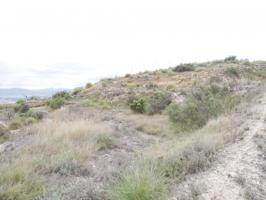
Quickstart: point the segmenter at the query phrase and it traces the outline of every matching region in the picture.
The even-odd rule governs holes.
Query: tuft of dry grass
[[[171,123],[169,120],[168,116],[166,115],[160,114],[162,115],[152,115],[150,116],[133,113],[127,116],[127,119],[128,121],[133,123],[139,131],[145,132],[146,134],[164,136],[169,136],[174,134],[175,133],[175,129],[173,128]]]

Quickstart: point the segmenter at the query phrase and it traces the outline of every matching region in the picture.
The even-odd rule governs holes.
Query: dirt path
[[[218,156],[218,160],[214,163],[213,167],[206,171],[190,177],[176,189],[175,196],[173,199],[194,199],[217,200],[241,200],[243,199],[266,200],[266,161],[265,152],[261,152],[253,139],[259,135],[264,136],[266,135],[266,125],[265,121],[266,111],[266,93],[264,96],[257,100],[255,105],[250,110],[247,115],[247,119],[245,123],[248,129],[242,139],[235,143],[227,146]],[[189,197],[184,198],[183,194],[189,194]],[[266,145],[266,139],[263,144]]]

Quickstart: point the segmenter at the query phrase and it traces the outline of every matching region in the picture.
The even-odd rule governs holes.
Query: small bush
[[[92,87],[94,85],[92,83],[88,82],[85,87],[87,89]]]
[[[43,186],[41,181],[41,178],[36,176],[35,174],[31,173],[30,168],[29,166],[24,166],[22,165],[23,161],[21,161],[16,163],[12,163],[9,165],[2,165],[0,168],[0,174],[1,172],[0,181],[0,199],[3,200],[27,200],[36,198],[43,190]]]
[[[22,99],[21,99],[17,101],[15,107],[14,106],[14,111],[18,113],[25,113],[30,109],[29,105],[27,105],[26,101]]]
[[[70,94],[66,91],[61,91],[56,93],[51,97],[54,99],[60,98],[65,99],[69,99],[70,98]]]
[[[125,77],[127,78],[131,78],[133,76],[130,74],[126,74]]]
[[[236,62],[237,61],[237,57],[235,56],[228,56],[230,57],[226,57],[224,60],[224,62]]]
[[[96,142],[99,147],[99,150],[108,149],[114,147],[116,142],[113,136],[109,134],[103,133],[99,134],[96,137]]]
[[[186,101],[178,105],[176,104],[171,104],[167,110],[171,120],[176,126],[179,131],[185,131],[197,129],[203,127],[207,122],[211,118],[217,117],[218,115],[223,113],[229,111],[234,108],[235,105],[239,103],[239,98],[236,96],[234,96],[230,93],[229,88],[215,84],[211,84],[210,86],[196,88]]]
[[[26,117],[23,123],[25,125],[29,125],[37,122],[37,120],[36,119],[32,117],[28,117],[27,119]]]
[[[193,65],[194,64],[181,64],[177,66],[173,69],[173,71],[178,72],[195,71],[193,70],[195,69]]]
[[[25,116],[20,116],[15,118],[9,125],[9,129],[14,130],[21,128],[21,127],[29,125],[37,122],[37,119],[33,118],[34,117],[30,117],[23,115]]]
[[[144,113],[145,111],[145,100],[141,98],[136,98],[138,99],[134,99],[130,104],[130,106],[131,110],[132,110],[138,113]]]
[[[116,181],[112,187],[111,192],[111,199],[114,200],[159,200],[166,199],[166,194],[167,192],[166,187],[164,182],[164,178],[157,170],[150,168],[152,169],[146,169],[144,168],[140,169],[136,168],[127,171]]]
[[[30,110],[29,111],[24,114],[25,115],[21,115],[19,116],[31,117],[37,120],[39,120],[43,119],[44,115],[43,112]]]
[[[48,102],[49,107],[53,109],[57,109],[61,108],[64,104],[65,101],[64,98],[58,97],[57,98],[53,98],[50,100]]]
[[[8,139],[7,133],[8,135],[9,131],[4,125],[0,124],[0,144],[6,140]]]
[[[149,114],[154,114],[159,113],[163,110],[170,104],[172,100],[171,98],[171,94],[168,92],[157,92],[149,98],[148,99],[145,108],[145,112]]]
[[[227,68],[225,71],[225,74],[231,77],[235,77],[239,78],[240,77],[239,74],[238,70],[234,67],[229,67],[231,68]]]
[[[80,93],[83,89],[82,87],[77,87],[79,88],[75,88],[72,92],[71,94],[74,95],[76,95]]]

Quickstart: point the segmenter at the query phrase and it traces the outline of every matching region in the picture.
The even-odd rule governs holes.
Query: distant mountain
[[[55,88],[37,89],[32,90],[28,89],[20,88],[0,88],[0,99],[13,100],[21,98],[36,96],[43,97],[49,97],[51,96],[55,93],[59,91],[67,90],[69,89]]]

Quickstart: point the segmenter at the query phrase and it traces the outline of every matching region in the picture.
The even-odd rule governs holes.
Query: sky
[[[227,56],[234,55],[240,58],[254,60],[265,60],[266,48],[266,4],[265,0],[133,0],[27,0],[0,0],[0,88],[8,88],[17,87],[33,89],[42,88],[72,88],[85,85],[87,81],[94,82],[102,78],[119,76],[129,73],[135,73],[141,71],[172,67],[180,63],[208,61],[222,59]]]

